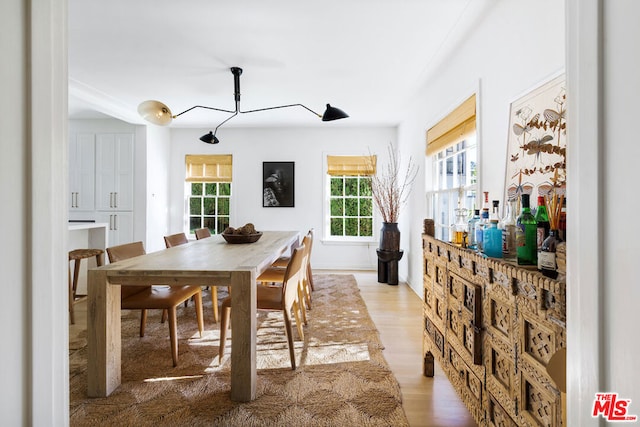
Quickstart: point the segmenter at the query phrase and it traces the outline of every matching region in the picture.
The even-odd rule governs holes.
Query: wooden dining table
[[[233,326],[233,335],[231,357],[231,400],[245,402],[255,399],[256,389],[256,278],[278,258],[297,242],[300,234],[296,231],[264,231],[262,236],[256,243],[242,244],[230,244],[218,235],[89,270],[88,275],[88,354],[87,358],[88,392],[89,397],[107,397],[121,384],[121,286],[146,286],[150,284],[176,286],[189,285],[230,286],[232,299],[231,322]]]

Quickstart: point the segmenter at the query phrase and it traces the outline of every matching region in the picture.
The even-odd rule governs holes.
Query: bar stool
[[[97,265],[102,267],[104,258],[104,250],[100,249],[76,249],[69,252],[68,259],[69,257],[69,309],[70,323],[75,325],[74,312],[74,304],[86,299],[88,295],[80,295],[76,294],[81,262],[83,259],[87,259],[95,256]],[[74,264],[73,276],[71,270],[71,260]]]

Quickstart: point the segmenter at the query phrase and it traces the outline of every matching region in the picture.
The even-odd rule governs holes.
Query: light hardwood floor
[[[423,314],[422,301],[408,285],[401,283],[396,287],[377,282],[377,272],[351,272],[355,276],[371,317],[379,331],[382,342],[385,347],[383,353],[400,385],[403,397],[403,406],[411,427],[464,427],[477,425],[436,361],[435,374],[433,378],[423,377],[423,363],[422,342]]]
[[[385,348],[383,353],[400,385],[403,397],[403,408],[412,427],[465,427],[477,425],[436,362],[434,378],[423,377],[422,330],[423,321],[422,314],[422,301],[409,286],[403,283],[396,286],[378,283],[376,271],[339,271],[313,270],[317,274],[328,273],[351,274],[355,276],[371,317],[379,331],[381,339]],[[75,305],[76,324],[70,326],[70,337],[78,334],[86,325],[86,301]]]

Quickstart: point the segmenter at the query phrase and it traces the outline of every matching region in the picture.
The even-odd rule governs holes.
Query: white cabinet
[[[95,134],[76,134],[70,138],[69,145],[69,205],[70,213],[84,211],[90,212],[95,209]]]
[[[96,221],[99,223],[108,223],[108,243],[109,247],[132,242],[133,240],[133,212],[119,211],[121,212],[109,212],[101,211],[96,213]]]
[[[96,209],[100,211],[133,211],[134,173],[134,134],[106,133],[96,135],[96,164],[95,169]]]

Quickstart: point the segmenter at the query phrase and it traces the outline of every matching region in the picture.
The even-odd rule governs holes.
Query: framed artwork
[[[294,170],[294,162],[263,162],[263,207],[294,207],[294,183],[295,179]]]
[[[520,199],[520,194],[531,194],[532,204],[537,196],[557,197],[564,196],[566,188],[566,87],[564,72],[532,90],[511,103],[510,109],[504,202],[513,199]]]

